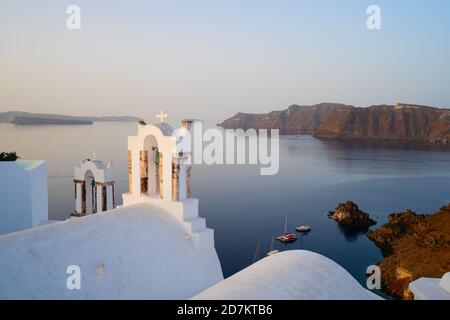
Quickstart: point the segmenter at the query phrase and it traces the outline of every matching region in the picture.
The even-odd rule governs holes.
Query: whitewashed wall
[[[14,162],[0,162],[0,235],[35,227],[41,223],[48,220],[48,198],[47,175],[47,166],[45,161],[18,161]]]

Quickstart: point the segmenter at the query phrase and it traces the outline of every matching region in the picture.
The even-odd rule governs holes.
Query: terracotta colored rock
[[[379,264],[382,272],[382,289],[398,299],[412,299],[413,295],[408,289],[409,283],[421,277],[440,278],[450,270],[450,205],[446,205],[433,215],[420,215],[410,210],[399,213],[394,213],[389,216],[389,221],[379,229],[368,233],[368,238],[374,242],[382,251],[384,258]]]
[[[222,128],[231,129],[241,128],[245,130],[250,128],[259,129],[279,129],[281,135],[298,134],[312,134],[317,138],[389,141],[405,141],[422,142],[446,145],[450,144],[450,110],[430,107],[406,104],[388,105],[378,105],[365,108],[360,108],[348,105],[333,103],[323,103],[315,105],[307,106],[291,105],[285,110],[272,112],[265,114],[253,114],[239,113],[219,124]]]

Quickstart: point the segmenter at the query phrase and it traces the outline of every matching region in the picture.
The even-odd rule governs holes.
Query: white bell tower
[[[198,120],[183,120],[182,125],[179,129],[175,130],[163,120],[168,116],[162,111],[157,116],[161,122],[154,124],[148,124],[143,121],[139,122],[137,136],[128,136],[128,163],[129,191],[123,195],[123,205],[127,206],[142,203],[147,203],[164,208],[170,214],[180,221],[185,230],[197,239],[198,245],[214,245],[213,230],[206,228],[205,219],[198,217],[198,199],[191,198],[191,174],[192,170],[190,162],[191,154],[191,137],[190,132],[192,124]]]

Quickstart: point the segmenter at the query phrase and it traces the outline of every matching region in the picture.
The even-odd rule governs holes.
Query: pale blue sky
[[[284,108],[291,104],[311,104],[327,101],[366,106],[375,104],[403,102],[450,107],[450,1],[400,1],[330,0],[300,1],[232,1],[95,1],[91,0],[47,1],[0,0],[0,111],[18,109],[27,111],[90,115],[111,115],[128,114],[154,120],[154,113],[163,107],[173,118],[194,117],[217,122],[238,112],[263,112]],[[71,4],[80,5],[82,12],[82,30],[67,31],[65,9]],[[369,31],[366,27],[366,9],[371,4],[380,5],[382,12],[382,31]]]

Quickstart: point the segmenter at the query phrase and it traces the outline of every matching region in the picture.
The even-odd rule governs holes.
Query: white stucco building
[[[1,201],[0,214],[0,235],[35,227],[48,220],[48,201],[47,178],[47,166],[45,161],[31,161],[19,160],[10,162],[0,162],[0,197]]]
[[[409,288],[414,295],[414,300],[450,300],[450,272],[447,272],[441,279],[431,278],[426,278],[426,277],[418,279],[410,283]]]

